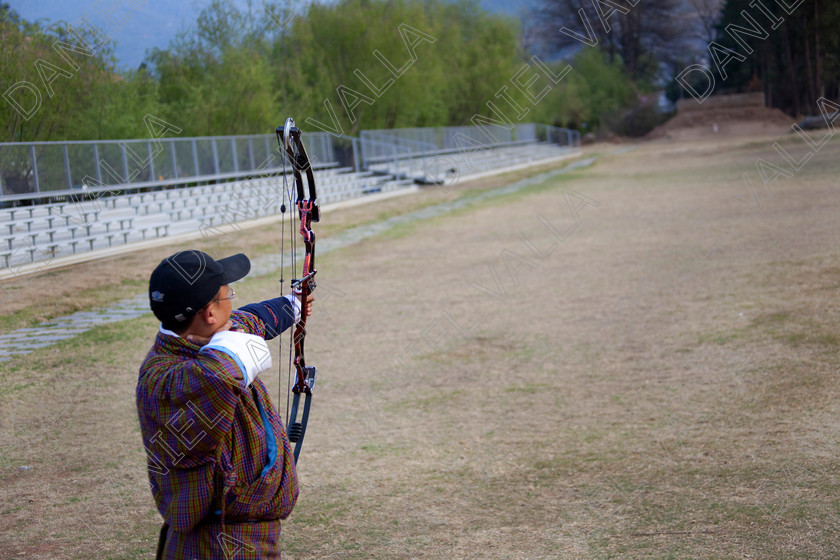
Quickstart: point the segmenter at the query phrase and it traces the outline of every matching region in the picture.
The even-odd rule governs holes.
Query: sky
[[[199,7],[194,7],[192,2],[177,0],[83,0],[74,3],[64,0],[5,0],[21,17],[29,21],[41,20],[44,26],[60,20],[79,25],[84,20],[101,30],[116,42],[116,53],[119,69],[135,68],[142,62],[146,50],[154,47],[165,48],[178,31],[194,21],[201,6],[210,2],[196,2]]]
[[[5,0],[20,16],[29,21],[41,20],[45,26],[57,21],[64,21],[74,25],[86,21],[98,28],[116,42],[116,55],[119,69],[124,70],[138,67],[149,48],[166,48],[178,32],[193,24],[199,12],[211,0],[79,0],[75,3],[64,0]],[[519,15],[522,8],[536,0],[482,0],[481,4],[490,11]],[[235,0],[243,8],[246,4],[246,0]],[[306,0],[294,0],[295,5]]]

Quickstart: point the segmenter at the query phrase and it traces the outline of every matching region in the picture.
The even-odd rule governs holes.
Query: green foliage
[[[47,28],[23,20],[6,6],[0,6],[0,66],[8,97],[18,104],[17,110],[7,98],[0,103],[0,121],[4,124],[3,141],[17,141],[141,137],[147,135],[143,115],[158,109],[156,82],[143,70],[121,75],[114,70],[113,45],[95,29],[75,27],[62,23]]]
[[[437,47],[442,56],[446,57],[444,68],[449,69],[444,76],[446,83],[444,93],[449,105],[447,125],[466,125],[474,114],[488,114],[487,101],[492,100],[503,106],[494,96],[501,86],[507,86],[508,92],[520,105],[527,105],[525,97],[509,82],[523,63],[524,55],[518,45],[519,27],[511,20],[490,14],[479,8],[474,1],[444,6],[443,20],[447,23],[441,31],[441,45]]]
[[[78,117],[78,127],[74,132],[75,138],[88,139],[114,139],[143,138],[149,135],[143,117],[147,114],[160,114],[160,106],[157,99],[158,83],[144,70],[135,70],[122,75],[109,73],[107,81],[92,89],[91,94],[93,103],[87,108],[80,110]]]
[[[618,61],[609,62],[604,54],[595,47],[580,50],[571,62],[573,69],[558,87],[554,88],[538,108],[537,115],[533,120],[586,131],[597,130],[608,123],[604,120],[617,115],[635,102],[635,86]]]
[[[287,112],[310,115],[333,127],[325,101],[333,107],[340,126],[345,133],[354,134],[361,129],[467,124],[474,114],[485,110],[485,103],[516,71],[522,60],[517,43],[518,29],[512,21],[483,11],[474,0],[454,3],[408,1],[377,2],[346,0],[333,5],[312,5],[307,17],[297,17],[289,33],[274,45],[274,61],[279,62],[277,86]]]
[[[167,51],[154,53],[152,57],[156,64],[162,118],[182,128],[184,136],[198,136],[214,134],[241,134],[265,132],[275,118],[275,106],[268,62],[263,58],[254,56],[243,47],[224,47],[219,58],[211,57],[199,60]]]
[[[161,117],[181,128],[185,136],[197,136],[217,134],[242,134],[267,132],[276,118],[276,96],[272,81],[272,69],[266,51],[264,35],[266,30],[255,27],[254,19],[239,11],[231,0],[214,0],[199,16],[195,27],[190,31],[184,32],[165,50],[154,49],[149,55],[158,84]]]
[[[314,3],[281,24],[275,14],[284,14],[281,3],[248,2],[245,10],[232,0],[213,0],[201,13],[193,26],[181,32],[168,48],[151,50],[139,71],[116,72],[110,43],[101,44],[95,30],[73,30],[64,23],[48,29],[22,20],[12,10],[0,3],[0,58],[3,83],[31,82],[43,93],[42,105],[28,121],[6,101],[0,103],[0,117],[6,125],[4,140],[119,139],[148,137],[142,118],[150,113],[181,128],[184,136],[266,133],[291,114],[301,123],[316,119],[325,128],[353,136],[363,129],[468,125],[475,115],[518,122],[522,120],[597,127],[605,113],[618,111],[633,101],[633,86],[616,61],[609,64],[597,49],[583,49],[572,63],[575,69],[558,85],[551,83],[520,46],[520,26],[514,19],[485,12],[476,0],[342,0],[328,4]],[[34,64],[41,58],[67,70],[52,81],[53,95],[49,96]],[[63,41],[90,55],[71,52],[73,67],[52,48],[55,41]],[[534,75],[542,80],[528,95],[513,83],[516,75],[522,83]],[[536,103],[533,98],[547,83],[552,91]],[[519,113],[516,106],[527,109],[527,115]]]

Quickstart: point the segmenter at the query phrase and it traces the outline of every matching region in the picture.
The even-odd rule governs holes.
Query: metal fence
[[[377,130],[364,130],[360,132],[361,167],[365,170],[378,163],[403,161],[410,158],[416,158],[468,150],[474,150],[478,147],[491,148],[538,142],[556,144],[572,149],[580,146],[580,135],[577,131],[534,123],[522,123],[511,127],[495,125],[424,128],[412,128]]]
[[[263,135],[181,138],[163,138],[142,140],[0,143],[0,201],[40,199],[92,190],[120,187],[125,190],[248,176],[276,171],[282,166],[275,135]],[[335,163],[332,138],[327,132],[307,132],[302,138],[314,167]]]
[[[84,193],[119,190],[125,192],[199,184],[273,174],[283,165],[273,133],[261,135],[182,138],[163,138],[140,140],[0,143],[0,206],[55,200]],[[307,131],[302,137],[314,168],[337,165],[352,167],[354,171],[370,170],[377,164],[388,164],[397,169],[420,165],[419,158],[462,151],[534,143],[558,144],[572,149],[580,146],[580,134],[576,131],[532,123],[525,123],[509,127],[495,125],[375,130],[361,131],[359,138],[337,136],[330,133]]]

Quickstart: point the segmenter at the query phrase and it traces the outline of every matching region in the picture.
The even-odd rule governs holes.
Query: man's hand
[[[305,307],[305,311],[302,310],[302,314],[306,316],[310,316],[312,312],[313,304],[314,300],[314,296],[311,292],[307,297]],[[299,301],[303,304],[302,299],[302,294],[295,294]]]
[[[186,340],[199,346],[203,346],[207,344],[215,333],[232,329],[232,321],[228,318],[227,322],[218,329],[212,333],[209,337],[205,337],[193,334],[187,335]]]

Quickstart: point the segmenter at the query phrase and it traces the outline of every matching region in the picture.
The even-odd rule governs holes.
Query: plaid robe
[[[180,337],[159,333],[141,368],[136,393],[141,431],[146,452],[151,491],[159,511],[170,529],[162,557],[171,560],[216,559],[235,560],[279,558],[280,521],[290,514],[297,498],[299,489],[293,456],[284,427],[259,377],[248,388],[238,366],[226,353],[197,346]],[[232,330],[271,337],[278,325],[271,326],[249,313],[239,310],[232,312]],[[273,466],[269,467],[271,442],[267,441],[267,433],[273,436],[277,448]],[[271,431],[264,429],[264,419]]]

